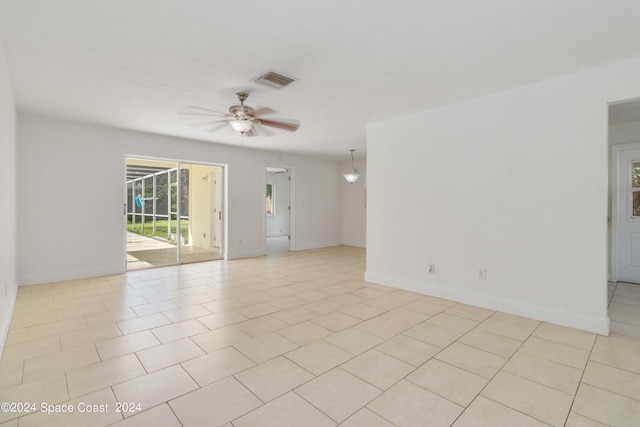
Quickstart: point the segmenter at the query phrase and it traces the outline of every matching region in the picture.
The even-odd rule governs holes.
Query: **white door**
[[[640,283],[640,144],[630,144],[623,146],[615,147],[617,172],[616,182],[617,186],[615,207],[616,211],[615,223],[616,251],[615,257],[617,261],[613,260],[617,266],[617,281]]]
[[[213,239],[212,246],[219,248],[222,256],[223,236],[223,217],[224,209],[223,202],[224,198],[223,189],[223,172],[221,168],[215,172],[212,173],[212,180],[214,185],[212,186],[214,193],[212,200],[213,204],[213,213],[212,217],[213,221]]]

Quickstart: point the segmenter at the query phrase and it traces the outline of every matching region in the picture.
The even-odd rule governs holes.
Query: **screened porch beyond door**
[[[222,227],[223,216],[222,195],[222,167],[218,166],[154,160],[128,158],[126,162],[127,167],[126,188],[126,210],[127,270],[215,260],[223,257],[222,246],[223,242]]]

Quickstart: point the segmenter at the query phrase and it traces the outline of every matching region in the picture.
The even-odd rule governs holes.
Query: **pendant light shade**
[[[349,150],[351,155],[351,168],[352,169],[343,171],[342,174],[345,180],[350,183],[354,183],[355,182],[359,179],[360,175],[358,171],[354,166],[353,161],[353,155],[354,149],[350,149],[352,150]]]

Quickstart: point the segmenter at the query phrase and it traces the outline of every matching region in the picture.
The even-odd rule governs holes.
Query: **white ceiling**
[[[244,146],[346,159],[350,148],[356,148],[356,158],[362,157],[366,148],[365,128],[368,123],[571,72],[640,55],[640,0],[343,0],[339,1],[275,0],[0,0],[0,39],[7,53],[18,111],[227,144],[241,144],[240,135],[229,129],[209,134],[176,113],[193,104],[224,112],[235,100],[234,93],[242,89],[249,92],[248,106],[268,106],[280,112],[274,118],[294,118],[302,122],[298,132],[243,139]],[[256,84],[250,80],[268,69],[300,79],[280,91]]]

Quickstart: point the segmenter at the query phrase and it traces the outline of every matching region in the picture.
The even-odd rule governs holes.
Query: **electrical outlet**
[[[486,280],[486,269],[484,268],[480,268],[478,271],[478,279],[481,280]]]
[[[429,264],[428,267],[428,273],[433,274],[435,274],[435,264]]]

